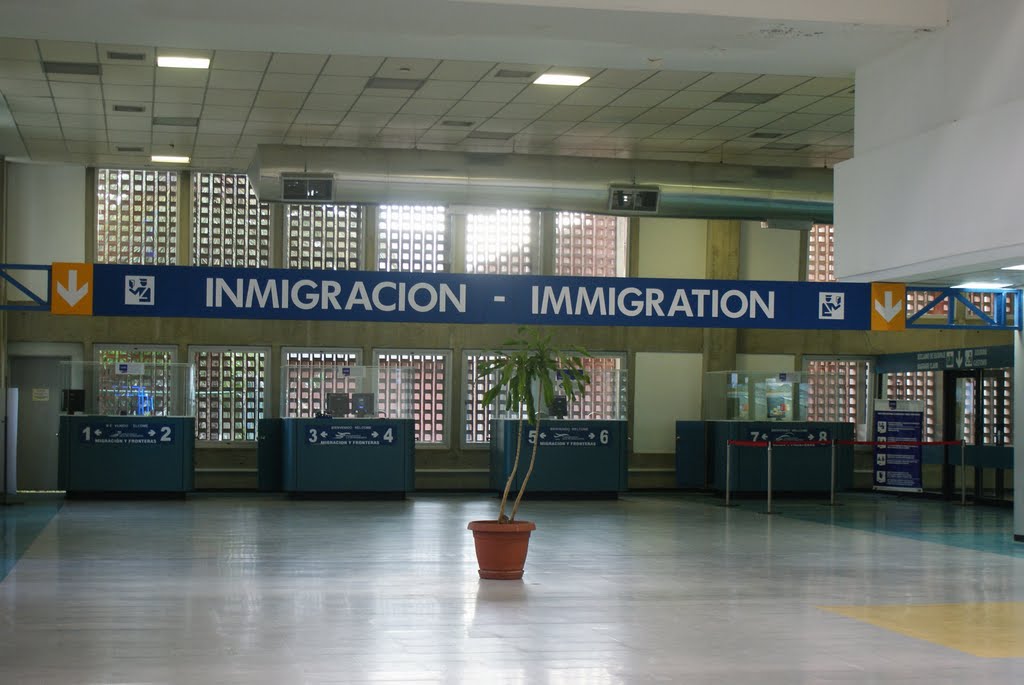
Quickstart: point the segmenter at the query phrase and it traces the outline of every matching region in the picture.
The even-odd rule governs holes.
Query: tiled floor
[[[526,502],[522,513],[538,523],[523,581],[479,581],[467,521],[492,515],[496,502],[486,496],[418,496],[405,502],[302,502],[256,497],[196,497],[184,502],[67,502],[0,583],[0,683],[520,683],[524,684],[683,683],[1024,683],[1024,657],[1024,635],[1019,602],[1024,601],[1024,561],[1006,538],[1011,511],[872,497],[847,497],[845,507],[779,502],[780,515],[765,516],[754,501],[728,510],[702,496],[630,495],[616,502]]]

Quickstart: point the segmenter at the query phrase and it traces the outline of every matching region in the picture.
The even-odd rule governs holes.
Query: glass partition
[[[703,393],[703,415],[705,420],[834,421],[844,422],[849,420],[842,412],[841,394],[845,386],[837,375],[794,372],[763,372],[731,370],[705,373]]]
[[[195,416],[195,373],[192,364],[159,361],[133,362],[100,361],[66,361],[60,363],[63,378],[61,408],[63,413],[120,416]]]
[[[556,394],[552,403],[548,406],[541,401],[538,411],[541,418],[573,420],[627,420],[628,401],[627,384],[627,370],[619,368],[593,368],[587,370],[590,376],[590,382],[574,400],[568,400],[562,389],[562,376],[567,375],[571,382],[576,383],[572,376],[572,371],[559,372],[553,379]],[[518,419],[520,415],[519,410],[506,411],[506,395],[502,392],[496,400],[493,411],[496,418],[507,419]],[[534,391],[539,398],[540,394],[539,388]]]
[[[310,418],[319,417],[342,418],[385,418],[414,419],[414,369],[409,367],[320,365],[305,363],[300,365],[286,365],[282,367],[282,387],[288,388],[281,414],[285,418]]]

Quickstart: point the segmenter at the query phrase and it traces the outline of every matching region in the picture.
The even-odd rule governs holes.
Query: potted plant
[[[506,413],[518,415],[515,457],[501,497],[497,520],[470,521],[468,528],[473,531],[480,577],[491,579],[517,579],[522,577],[530,534],[536,527],[532,521],[517,521],[516,516],[535,464],[540,440],[541,409],[549,407],[559,393],[570,401],[585,394],[590,377],[583,366],[583,358],[591,356],[584,350],[573,345],[568,353],[552,343],[552,337],[534,328],[521,327],[515,338],[506,342],[503,349],[489,353],[494,356],[480,365],[479,373],[492,376],[494,380],[483,396],[484,405],[489,405],[500,397]],[[509,495],[521,464],[523,428],[527,420],[535,430],[528,467],[518,490],[510,513],[506,514]]]

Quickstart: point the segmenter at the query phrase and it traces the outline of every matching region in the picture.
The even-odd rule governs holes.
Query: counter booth
[[[551,404],[540,407],[541,422],[539,432],[525,420],[521,423],[523,457],[511,490],[518,491],[525,475],[534,441],[538,442],[537,464],[526,488],[529,493],[582,493],[612,496],[627,489],[627,375],[625,369],[588,369],[591,379],[584,395],[570,402],[563,396],[556,396]],[[505,398],[499,395],[492,410],[490,425],[490,487],[500,493],[504,488],[514,461],[520,423],[519,412],[505,412]],[[555,379],[557,389],[561,379]]]
[[[194,370],[192,365],[160,361],[161,353],[150,353],[148,361],[118,361],[132,355],[113,352],[108,359],[95,362],[63,362],[62,413],[59,424],[58,484],[68,495],[114,493],[131,494],[184,493],[193,489],[193,454],[195,427],[194,412]]]
[[[415,431],[413,417],[413,397],[414,369],[406,367],[325,365],[312,356],[307,362],[282,367],[283,387],[298,387],[302,392],[286,400],[280,425],[281,480],[284,491],[294,494],[371,493],[403,496],[414,489],[414,461]]]
[[[766,443],[771,441],[773,458],[772,491],[786,493],[828,493],[832,485],[832,459],[834,442],[836,489],[848,489],[852,486],[854,424],[841,420],[848,405],[840,379],[824,373],[722,371],[705,374],[703,402],[705,420],[699,421],[679,421],[676,425],[676,468],[678,485],[683,488],[710,489],[723,493],[726,488],[726,459],[730,454],[729,442],[734,441],[728,470],[729,488],[734,493],[765,493],[768,487]]]

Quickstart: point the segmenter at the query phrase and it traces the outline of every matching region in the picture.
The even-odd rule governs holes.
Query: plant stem
[[[517,440],[515,456],[512,468],[505,485],[500,505],[499,512],[498,522],[501,523],[511,520],[505,516],[505,511],[510,490],[513,481],[517,473],[521,450],[522,432],[524,421],[521,414],[517,426]],[[515,505],[518,506],[518,498]],[[514,510],[512,518],[514,520]]]
[[[540,430],[541,420],[538,416],[535,423],[534,440],[528,469],[526,474],[517,494],[509,520],[514,521],[522,498],[534,467],[540,439]],[[517,446],[517,461],[519,451]]]

